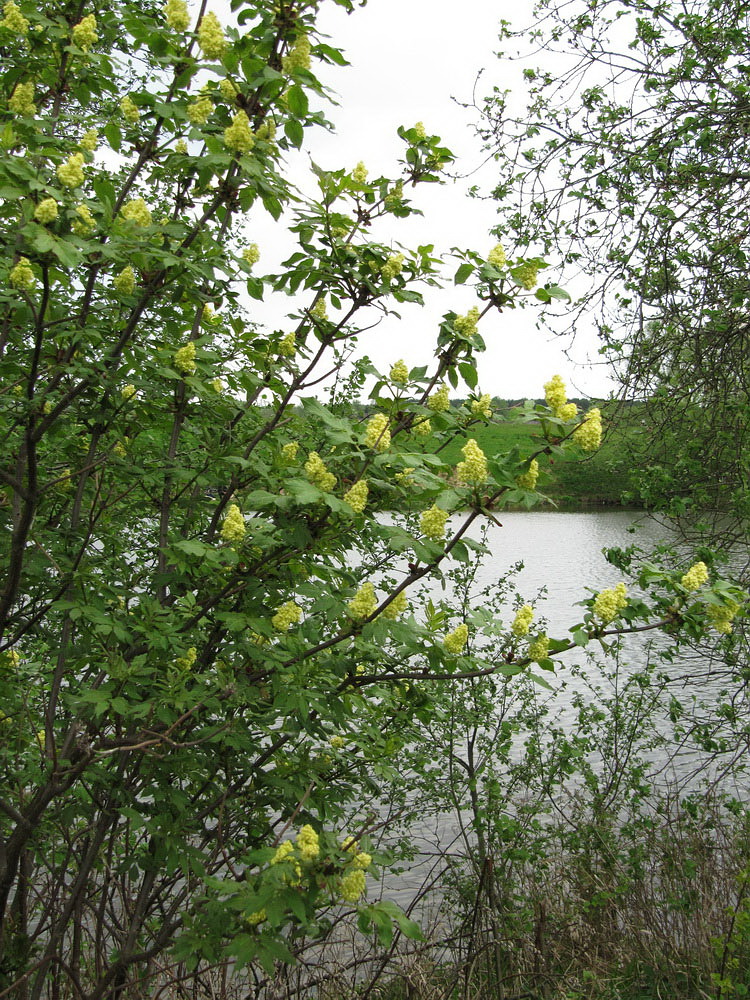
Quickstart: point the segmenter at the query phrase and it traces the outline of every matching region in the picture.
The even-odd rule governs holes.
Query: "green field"
[[[614,427],[607,435],[599,451],[592,455],[585,455],[579,452],[548,458],[540,458],[540,475],[538,489],[559,504],[593,504],[616,505],[633,502],[632,497],[637,495],[636,475],[631,468],[623,444],[623,432]],[[474,427],[442,449],[441,456],[453,465],[462,459],[461,449],[467,438],[474,437],[488,457],[506,453],[516,446],[525,454],[530,454],[541,445],[539,425],[506,422],[498,424]]]

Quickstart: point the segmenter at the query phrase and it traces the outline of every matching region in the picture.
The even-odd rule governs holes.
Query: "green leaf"
[[[109,121],[102,129],[103,134],[115,152],[119,152],[122,144],[122,136],[121,131],[117,124],[113,121]]]
[[[474,271],[474,267],[471,263],[465,262],[459,266],[454,277],[454,285],[463,284]]]
[[[296,500],[299,504],[313,504],[318,503],[326,496],[320,489],[308,481],[300,479],[292,479],[287,482],[285,486],[286,492]]]
[[[308,99],[306,93],[300,86],[295,84],[287,90],[286,95],[287,106],[291,113],[300,118],[304,118],[308,113]]]
[[[474,364],[468,362],[464,362],[458,365],[461,376],[472,391],[476,388],[478,381],[478,375],[476,367]]]
[[[402,933],[407,937],[413,940],[425,940],[422,930],[416,922],[410,919],[396,903],[390,900],[383,900],[378,903],[373,905],[372,910],[386,915],[397,924]]]
[[[282,206],[278,198],[272,195],[264,195],[262,198],[262,203],[274,220],[278,221],[282,213]]]
[[[106,209],[109,215],[113,214],[116,195],[114,186],[109,179],[99,174],[93,179],[92,184],[98,199]]]
[[[201,541],[196,539],[192,540],[187,539],[177,541],[173,544],[173,548],[194,556],[203,557],[207,549],[212,548]]]
[[[300,122],[295,119],[287,119],[284,125],[284,131],[287,137],[295,147],[300,148],[302,145],[304,137],[304,131]]]

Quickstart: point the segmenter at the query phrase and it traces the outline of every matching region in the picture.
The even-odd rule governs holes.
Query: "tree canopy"
[[[650,401],[644,412],[648,436],[635,458],[653,474],[644,477],[644,493],[651,502],[671,504],[673,512],[711,508],[748,514],[748,280],[747,274],[750,153],[746,121],[750,82],[746,42],[750,25],[747,5],[736,0],[576,0],[566,4],[537,2],[529,29],[505,28],[505,39],[522,39],[527,101],[519,114],[519,93],[495,93],[486,103],[487,136],[503,168],[497,191],[505,231],[511,230],[521,247],[539,242],[566,262],[569,282],[577,266],[586,277],[576,321],[588,321],[595,311],[604,347],[616,363],[626,394]],[[530,52],[535,48],[545,51],[543,65]]]
[[[0,162],[0,287],[1,583],[0,990],[33,1000],[44,997],[123,998],[200,979],[214,968],[250,968],[256,989],[353,915],[362,933],[419,935],[417,926],[388,900],[366,899],[372,873],[390,858],[378,845],[379,809],[399,774],[395,762],[439,709],[443,687],[483,678],[503,686],[518,674],[552,669],[557,654],[631,629],[729,633],[743,594],[700,561],[688,572],[648,569],[640,581],[650,600],[628,596],[624,583],[584,597],[580,619],[562,639],[549,636],[536,609],[521,602],[493,616],[460,601],[429,599],[419,584],[483,549],[469,528],[507,505],[533,506],[545,462],[567,449],[596,450],[603,430],[598,409],[579,414],[558,375],[548,379],[545,399],[518,415],[539,430],[526,449],[485,456],[470,428],[494,419],[489,395],[479,389],[473,359],[482,348],[481,317],[532,296],[544,260],[494,249],[463,254],[451,276],[476,287],[477,303],[464,315],[448,312],[436,332],[434,358],[411,372],[396,356],[388,372],[374,372],[362,354],[375,310],[420,300],[420,288],[441,278],[433,246],[400,247],[392,234],[420,183],[436,183],[453,154],[420,123],[401,128],[405,158],[396,177],[370,177],[364,164],[312,169],[318,194],[305,200],[285,176],[285,155],[324,121],[316,62],[341,64],[345,57],[316,32],[317,4],[303,0],[233,0],[231,24],[179,0],[80,4],[7,0],[0,20],[2,151]],[[262,274],[263,249],[253,241],[252,221],[267,212],[298,244],[277,273]],[[251,304],[266,295],[284,303],[283,330],[259,328]],[[373,383],[367,416],[346,405],[366,377]],[[451,467],[441,457],[442,445],[460,435],[463,458]],[[448,386],[464,379],[471,396],[452,409]],[[541,297],[565,297],[548,283]]]

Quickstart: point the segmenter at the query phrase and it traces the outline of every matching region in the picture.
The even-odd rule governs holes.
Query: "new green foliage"
[[[241,969],[264,984],[356,910],[362,933],[419,935],[416,926],[392,905],[367,898],[372,875],[389,857],[376,844],[376,807],[398,775],[388,759],[441,709],[433,691],[415,683],[548,668],[573,639],[516,633],[459,605],[420,602],[419,581],[482,547],[466,536],[471,524],[519,499],[533,503],[538,465],[574,440],[591,451],[602,429],[596,419],[562,414],[559,401],[535,408],[545,440],[485,456],[475,441],[453,468],[438,448],[458,427],[439,386],[463,378],[473,389],[482,315],[533,293],[542,260],[470,255],[478,305],[442,318],[433,357],[413,372],[377,373],[362,357],[374,307],[392,301],[419,301],[421,286],[440,280],[433,247],[393,249],[391,227],[414,210],[406,188],[437,180],[453,154],[422,127],[404,128],[405,161],[399,177],[369,177],[365,165],[313,169],[318,194],[304,201],[289,183],[284,155],[324,120],[316,65],[344,59],[317,34],[315,3],[235,0],[231,25],[182,3],[42,4],[10,1],[0,22],[2,145],[0,164],[0,315],[1,561],[0,989],[29,997],[121,997],[201,981],[211,968]],[[635,627],[673,628],[678,613],[696,634],[711,628],[711,605],[736,616],[744,596],[715,576],[688,602],[674,574],[654,575],[654,603],[628,602],[614,624],[589,614],[577,628],[588,642]],[[296,236],[299,246],[274,274],[265,274],[252,223],[263,212]],[[409,519],[376,518],[370,495],[393,511],[438,509],[459,515],[443,539]],[[253,320],[252,301],[273,295],[286,313],[283,330],[261,329]],[[352,417],[343,402],[370,375],[375,380],[367,422]],[[507,633],[495,656],[485,656],[481,635],[486,629]],[[331,406],[315,396],[330,373],[339,374]],[[487,421],[487,398],[476,389],[476,417]]]

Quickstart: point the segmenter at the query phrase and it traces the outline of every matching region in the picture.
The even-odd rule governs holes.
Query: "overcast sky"
[[[353,168],[360,159],[366,163],[371,176],[394,176],[405,147],[396,134],[397,127],[423,121],[429,134],[439,134],[459,158],[454,171],[467,177],[438,186],[425,184],[412,191],[414,203],[424,211],[424,218],[392,221],[376,238],[410,246],[434,242],[436,252],[446,252],[453,246],[488,252],[496,241],[488,232],[495,221],[494,202],[469,198],[467,190],[473,183],[490,190],[499,166],[488,162],[474,131],[472,113],[457,102],[470,103],[475,91],[479,100],[495,85],[506,87],[519,80],[518,68],[496,58],[498,20],[513,17],[514,7],[494,0],[466,0],[450,6],[451,16],[443,15],[434,0],[372,0],[349,16],[333,3],[322,2],[319,27],[352,63],[349,67],[317,67],[318,76],[338,95],[339,107],[327,106],[326,114],[336,127],[335,135],[308,129],[304,156],[292,164],[292,179],[302,184],[309,154],[324,168]],[[504,314],[488,314],[480,328],[489,349],[478,360],[481,390],[502,397],[542,395],[541,385],[554,373],[560,373],[569,385],[569,395],[607,396],[610,386],[606,369],[596,354],[597,342],[591,330],[579,329],[568,359],[563,351],[571,342],[554,337],[548,329],[536,330],[540,310],[533,307]],[[426,307],[400,306],[401,320],[389,317],[363,339],[362,348],[384,371],[401,356],[410,366],[429,362],[434,350],[435,332],[440,316],[450,308],[463,313],[475,302],[468,287],[454,288],[450,279],[444,292],[429,292]],[[279,244],[278,230],[260,208],[250,221],[263,254],[258,270],[272,270],[289,250]],[[259,320],[271,318],[265,307],[257,312]],[[524,0],[515,9],[527,13]],[[565,287],[565,274],[554,276]],[[456,265],[450,265],[445,274],[452,276]],[[224,4],[211,5],[219,12]]]

